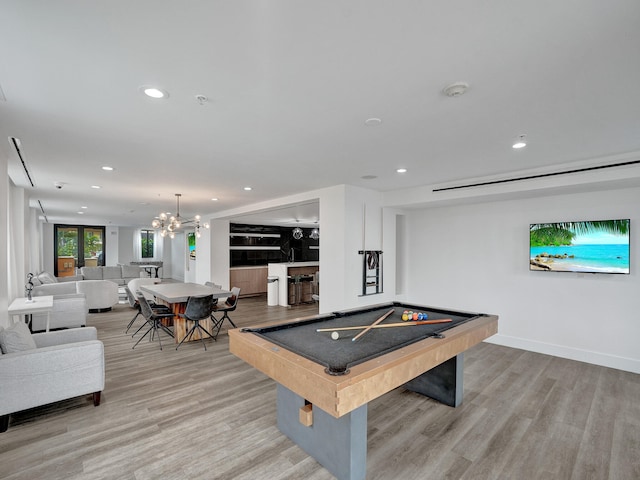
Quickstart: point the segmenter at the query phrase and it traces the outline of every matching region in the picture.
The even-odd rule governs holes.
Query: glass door
[[[104,255],[103,251],[104,233],[104,227],[83,227],[83,242],[84,262],[83,266],[104,266]]]
[[[54,275],[57,277],[74,276],[78,258],[78,227],[68,227],[56,226],[55,231],[55,254],[56,258],[54,264]]]
[[[55,254],[54,265],[54,275],[58,277],[71,276],[75,275],[76,269],[85,266],[104,266],[105,264],[103,245],[104,247],[105,227],[59,225],[55,225],[54,234],[54,250]]]

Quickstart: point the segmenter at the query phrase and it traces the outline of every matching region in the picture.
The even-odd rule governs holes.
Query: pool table
[[[366,474],[367,411],[368,402],[400,386],[430,397],[454,407],[462,402],[463,351],[497,333],[498,317],[494,315],[448,310],[421,305],[392,302],[298,319],[285,323],[229,330],[230,351],[277,382],[277,412],[279,429],[319,462],[340,480],[363,480]],[[384,324],[403,323],[401,316],[405,310],[425,313],[428,320],[451,320],[450,322],[385,328]],[[354,341],[357,334],[391,310],[391,314],[379,324]],[[348,326],[363,326],[362,330],[337,330]],[[336,330],[340,337],[335,341],[330,334]]]

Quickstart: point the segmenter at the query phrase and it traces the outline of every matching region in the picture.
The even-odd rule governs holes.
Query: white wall
[[[229,245],[230,222],[227,220],[212,220],[210,223],[210,232],[208,239],[210,244],[209,248],[210,266],[210,281],[216,284],[222,285],[223,288],[228,289],[232,287],[229,284],[230,280],[229,273],[230,264]],[[205,241],[202,242],[204,248]]]
[[[0,183],[0,233],[0,252],[4,252],[0,257],[0,297],[0,326],[6,327],[9,326],[9,317],[7,311],[9,304],[8,253],[9,249],[9,233],[8,209],[9,187],[10,181],[8,175],[8,163],[6,155],[0,154],[0,178],[3,179]]]
[[[185,253],[186,245],[186,238],[184,233],[177,233],[173,239],[169,239],[169,242],[165,242],[163,253],[170,250],[170,258],[171,278],[183,282],[185,281],[185,271],[186,257]],[[165,257],[166,259],[166,252]]]
[[[195,282],[201,284],[211,280],[211,256],[212,250],[210,246],[211,243],[210,238],[211,230],[206,228],[200,228],[201,237],[196,239],[196,258],[194,267],[195,269]]]
[[[134,256],[134,252],[133,237],[137,229],[130,227],[118,227],[118,252],[117,263],[125,264],[127,265],[132,261],[138,260]],[[106,258],[110,261],[112,255],[109,249],[110,244],[107,244]]]
[[[41,235],[43,258],[43,271],[50,272],[53,276],[54,272],[54,225],[50,223],[42,223],[42,237]]]
[[[492,338],[492,342],[640,373],[640,252],[637,247],[640,236],[640,188],[625,189],[551,196],[458,206],[427,208],[407,211],[408,257],[408,300],[428,305],[499,314],[499,335]],[[542,222],[596,220],[615,218],[631,218],[631,275],[602,275],[529,271],[529,223]]]
[[[320,219],[321,223],[320,250],[320,311],[325,312],[358,307],[395,300],[395,215],[393,209],[384,209],[382,205],[383,196],[380,192],[349,186],[342,186],[326,190],[320,197]],[[383,274],[383,292],[378,294],[362,296],[363,255],[357,252],[367,250],[383,250],[382,260]]]
[[[108,266],[115,266],[120,263],[119,258],[119,227],[107,226],[105,229],[105,264]]]

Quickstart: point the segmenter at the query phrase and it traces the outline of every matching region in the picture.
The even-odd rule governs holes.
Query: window
[[[85,266],[104,266],[105,262],[104,249],[105,227],[87,226],[65,225],[56,224],[54,230],[54,275],[58,277],[69,276],[75,275],[76,269]]]
[[[140,239],[141,241],[141,258],[154,258],[154,230],[142,230]]]

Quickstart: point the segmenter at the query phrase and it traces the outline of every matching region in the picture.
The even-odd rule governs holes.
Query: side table
[[[46,331],[49,332],[50,322],[50,313],[53,308],[53,295],[33,297],[31,302],[27,301],[27,298],[21,297],[14,299],[11,303],[8,309],[8,313],[12,316],[16,316],[20,317],[22,315],[45,312],[47,313]]]

